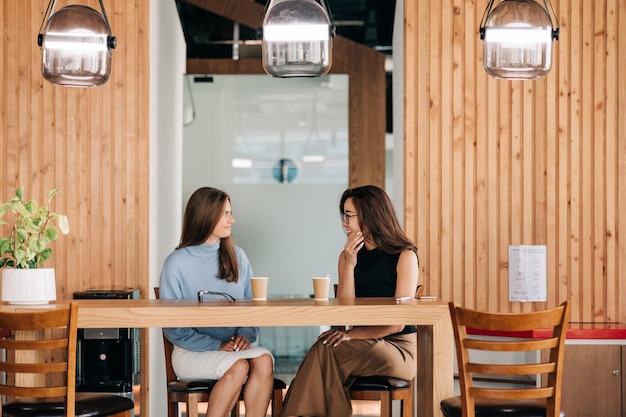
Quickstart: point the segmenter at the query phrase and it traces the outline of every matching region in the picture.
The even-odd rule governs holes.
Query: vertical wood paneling
[[[103,86],[95,88],[66,88],[51,85],[41,77],[41,52],[35,41],[47,3],[43,0],[7,0],[0,4],[0,29],[3,41],[0,45],[0,174],[1,201],[12,197],[15,188],[24,185],[27,197],[43,201],[51,188],[60,188],[61,192],[54,201],[54,209],[69,215],[70,233],[53,243],[53,258],[49,265],[56,268],[58,298],[71,298],[73,293],[91,288],[103,289],[131,287],[140,289],[143,296],[148,296],[148,229],[149,81],[148,54],[149,2],[145,0],[105,0],[104,5],[119,46],[113,51],[111,79]],[[86,5],[100,11],[98,0],[70,1]],[[58,0],[57,10],[68,4],[69,0]]]
[[[614,117],[617,122],[611,134],[615,136],[617,144],[617,151],[615,155],[617,162],[617,182],[610,185],[606,188],[616,194],[617,226],[614,235],[617,241],[617,254],[615,276],[619,277],[626,272],[626,239],[619,239],[618,230],[626,230],[626,218],[623,214],[626,206],[626,194],[622,191],[626,189],[626,142],[624,138],[626,134],[626,85],[618,70],[626,54],[626,44],[623,40],[626,36],[626,29],[617,22],[626,20],[626,0],[619,0],[616,10],[617,16],[609,21],[613,26],[612,32],[617,35],[615,65],[611,66],[612,75],[610,79],[615,80],[615,84],[610,84],[608,88],[617,90],[617,106],[614,114],[609,114],[608,117]],[[607,277],[607,281],[610,281],[609,288],[614,288],[614,292],[609,292],[608,296],[613,298],[616,307],[610,311],[620,311],[620,301],[624,300],[624,291],[619,285],[619,281],[613,282],[612,277]],[[623,315],[620,313],[619,320],[623,320]],[[614,107],[614,102],[610,107]],[[621,310],[625,310],[622,305]]]
[[[625,234],[626,190],[626,80],[619,70],[620,59],[626,59],[626,31],[617,24],[626,13],[626,0],[552,0],[561,28],[560,39],[553,43],[553,67],[548,77],[533,81],[507,81],[491,79],[482,69],[482,44],[477,33],[486,0],[405,0],[405,225],[410,236],[417,241],[420,257],[421,278],[429,291],[446,300],[491,311],[528,311],[555,305],[568,298],[574,302],[572,321],[626,321],[625,285],[619,283],[626,259],[626,244],[619,234]],[[548,299],[546,303],[513,303],[508,301],[508,246],[521,244],[548,246]]]

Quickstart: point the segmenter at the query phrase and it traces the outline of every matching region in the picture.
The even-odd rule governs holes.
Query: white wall
[[[185,70],[186,48],[174,1],[150,0],[150,178],[150,288],[158,285],[158,278],[163,260],[171,251],[179,240],[181,223],[182,175],[182,107],[183,90],[182,77]],[[150,377],[150,417],[167,417],[164,357],[161,329],[153,327],[150,331],[149,349]],[[151,292],[142,296],[150,298],[155,298]]]
[[[403,40],[404,32],[404,0],[397,0],[394,19],[393,48],[393,71],[392,76],[393,88],[392,92],[393,108],[393,164],[392,168],[393,176],[393,187],[392,200],[398,216],[402,225],[404,224],[403,218],[404,214],[404,114],[404,67],[403,52],[404,44]]]

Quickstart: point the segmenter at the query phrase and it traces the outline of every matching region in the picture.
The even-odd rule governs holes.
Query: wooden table
[[[239,300],[234,303],[218,300],[207,301],[201,304],[195,301],[167,300],[119,300],[79,300],[78,328],[131,328],[205,326],[299,326],[415,324],[418,329],[418,370],[416,387],[417,393],[416,411],[419,417],[441,416],[439,405],[441,399],[453,395],[453,359],[454,341],[447,303],[433,300],[421,300],[397,301],[392,298],[345,298],[316,301],[312,299],[269,299],[265,301]]]

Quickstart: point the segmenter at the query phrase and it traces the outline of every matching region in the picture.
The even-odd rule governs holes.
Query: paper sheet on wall
[[[545,245],[523,245],[519,246],[509,246],[509,301],[534,302],[543,302],[547,301],[547,251]]]

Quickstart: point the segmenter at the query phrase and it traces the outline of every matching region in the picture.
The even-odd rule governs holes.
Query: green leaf
[[[44,236],[50,241],[53,241],[57,239],[59,235],[59,231],[58,230],[55,226],[51,225],[47,226],[44,232]]]
[[[0,238],[0,254],[2,254],[10,252],[10,238],[6,237],[2,238]]]
[[[47,243],[46,239],[41,239],[35,236],[34,236],[29,239],[28,246],[28,248],[32,253],[36,254],[42,252],[46,247]]]
[[[22,186],[17,189],[16,190],[16,195],[19,199],[20,200],[24,199],[23,198],[24,186]]]
[[[29,236],[29,234],[27,230],[21,229],[18,228],[17,232],[16,230],[17,238],[17,239],[23,241],[27,241]]]
[[[54,189],[50,191],[48,195],[48,202],[50,203],[52,199],[56,194],[60,192],[60,190],[58,189]]]
[[[51,257],[52,253],[52,249],[50,248],[45,248],[39,255],[38,264],[42,264],[48,260]]]
[[[16,267],[22,267],[22,268],[26,265],[27,255],[25,250],[16,250],[15,253],[15,259]]]

